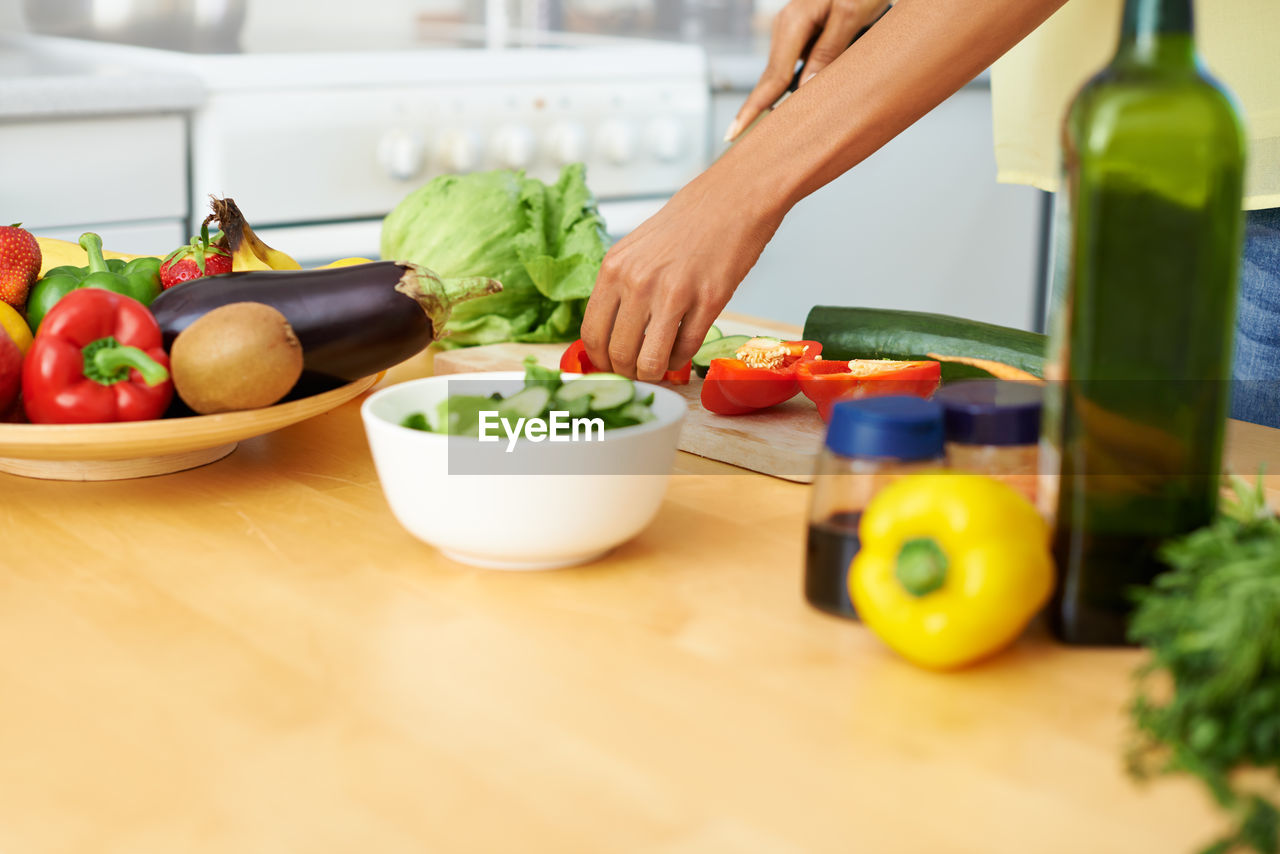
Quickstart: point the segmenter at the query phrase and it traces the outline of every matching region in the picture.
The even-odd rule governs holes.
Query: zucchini
[[[705,377],[711,360],[717,358],[733,358],[737,350],[753,338],[746,335],[730,335],[705,341],[692,358],[692,366],[699,377]]]
[[[947,315],[901,310],[828,306],[815,306],[806,317],[803,338],[823,343],[823,358],[837,360],[868,359],[923,360],[935,354],[993,361],[1011,366],[1043,378],[1047,339],[1046,335]],[[943,361],[942,378],[944,382],[962,378],[989,377],[990,373],[976,366]]]

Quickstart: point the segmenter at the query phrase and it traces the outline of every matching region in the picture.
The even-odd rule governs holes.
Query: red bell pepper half
[[[580,339],[571,344],[562,355],[559,366],[561,372],[587,374],[601,372],[593,364],[586,352],[584,342]],[[663,381],[678,385],[689,384],[693,364],[690,361],[677,370],[669,370],[664,373]]]
[[[23,402],[31,423],[92,423],[149,420],[162,416],[174,393],[159,325],[144,304],[121,294],[97,288],[83,288],[68,293],[46,315],[26,357],[23,369]]]
[[[702,387],[700,399],[703,408],[718,415],[738,415],[762,410],[782,403],[794,396],[799,390],[796,367],[817,358],[823,346],[815,341],[781,341],[777,339],[758,337],[750,340],[737,351],[735,359],[712,359]]]
[[[839,400],[888,395],[906,395],[927,398],[936,390],[940,382],[941,363],[932,360],[912,361],[874,360],[830,361],[825,360],[801,364],[796,371],[801,391],[816,404],[823,421],[829,421],[834,404]]]

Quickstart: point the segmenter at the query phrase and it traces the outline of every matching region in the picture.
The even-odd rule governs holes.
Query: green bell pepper
[[[27,321],[32,330],[36,330],[50,309],[68,293],[79,288],[90,287],[108,290],[130,297],[148,306],[162,290],[159,278],[160,258],[142,257],[128,262],[118,259],[103,260],[101,238],[95,233],[84,233],[79,240],[87,254],[89,263],[86,267],[61,266],[50,270],[32,287],[27,304]]]

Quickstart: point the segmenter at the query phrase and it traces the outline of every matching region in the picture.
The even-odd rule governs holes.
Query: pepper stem
[[[147,385],[153,387],[167,381],[170,375],[166,368],[138,347],[120,345],[114,337],[106,337],[90,343],[83,348],[85,377],[103,385],[111,385],[128,379],[130,369],[136,369]]]
[[[101,237],[95,233],[89,232],[81,235],[79,245],[87,252],[88,268],[89,273],[105,272],[110,270],[103,257],[103,246]]]
[[[895,574],[900,584],[914,597],[923,597],[939,589],[944,585],[949,561],[946,555],[934,539],[926,537],[911,539],[904,543],[898,554]]]

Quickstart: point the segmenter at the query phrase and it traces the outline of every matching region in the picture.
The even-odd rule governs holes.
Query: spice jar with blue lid
[[[941,408],[934,402],[916,397],[884,396],[835,403],[823,448],[819,456],[810,499],[804,586],[806,600],[821,611],[856,620],[857,616],[848,593],[847,579],[850,565],[859,548],[858,525],[863,511],[874,495],[895,479],[916,472],[940,469],[944,464],[944,434]]]
[[[946,441],[946,459],[949,468],[986,475],[1003,481],[1017,489],[1035,503],[1037,493],[1040,425],[1044,385],[1038,382],[998,380],[963,380],[944,385],[933,398],[942,407]]]

